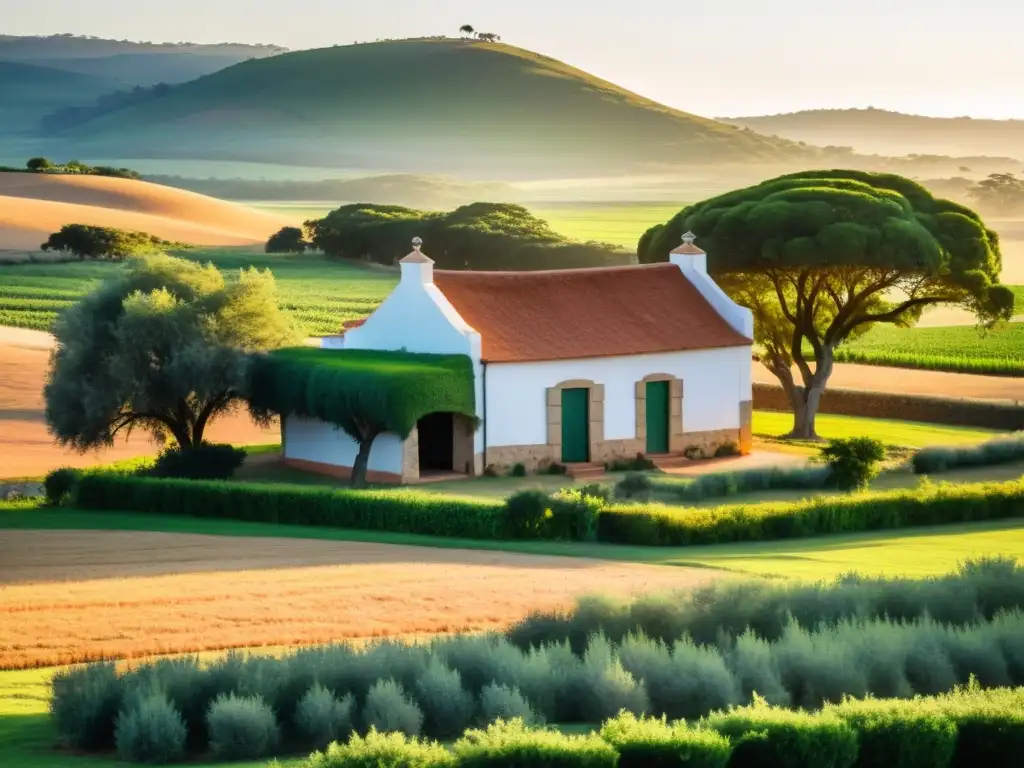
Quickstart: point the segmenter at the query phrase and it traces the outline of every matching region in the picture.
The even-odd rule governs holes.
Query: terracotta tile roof
[[[435,271],[434,282],[468,324],[482,335],[482,358],[489,362],[518,362],[616,356],[748,345],[752,342],[731,327],[673,263],[621,267],[525,272]]]

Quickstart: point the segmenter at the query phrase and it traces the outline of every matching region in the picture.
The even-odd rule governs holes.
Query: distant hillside
[[[34,128],[40,116],[52,110],[67,106],[77,107],[91,103],[101,94],[115,88],[115,83],[103,78],[20,62],[0,61],[0,135],[11,135],[29,131]]]
[[[853,147],[857,152],[887,155],[930,154],[957,156],[999,156],[1024,159],[1024,120],[996,120],[963,118],[937,118],[911,115],[875,109],[852,109],[848,110],[818,110],[768,116],[720,118],[723,122],[751,128],[761,133],[822,146],[833,145]]]
[[[122,41],[67,35],[40,37],[24,37],[0,35],[0,60],[30,63],[98,77],[111,81],[115,87],[185,82],[252,58],[260,58],[277,54],[287,50],[278,46],[229,43],[207,45],[188,43],[157,43]]]
[[[816,155],[813,150],[668,108],[550,58],[505,45],[446,39],[383,42],[296,52],[245,62],[180,86],[159,99],[123,109],[67,130],[61,137],[91,156],[213,158],[419,172],[453,171],[533,175],[574,173],[592,176],[621,171],[660,171],[672,166],[801,161]]]

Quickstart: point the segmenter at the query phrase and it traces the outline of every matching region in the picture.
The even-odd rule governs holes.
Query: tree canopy
[[[1013,292],[998,283],[1001,264],[998,236],[968,207],[933,197],[924,187],[900,176],[844,170],[793,173],[686,207],[666,223],[647,230],[638,244],[641,262],[665,261],[686,230],[696,233],[708,255],[708,269],[734,300],[754,311],[756,340],[764,350],[762,360],[784,386],[795,411],[794,436],[813,437],[815,412],[833,367],[833,349],[878,323],[914,324],[927,306],[940,303],[960,305],[973,311],[988,326],[1012,315]],[[795,382],[792,367],[796,367],[802,383]]]
[[[114,228],[77,224],[64,225],[58,232],[50,235],[47,241],[39,247],[44,251],[52,250],[68,252],[82,259],[113,259],[118,260],[131,256],[157,252],[170,248],[187,248],[185,244],[168,241],[143,232],[121,230]]]
[[[1015,216],[1024,212],[1024,180],[1011,173],[995,173],[969,188],[968,193],[972,199],[982,208],[991,213],[1004,216]]]
[[[287,226],[270,236],[265,246],[266,253],[303,253],[309,245],[305,240],[302,229],[297,227],[287,227]]]
[[[426,212],[394,205],[353,204],[340,207],[322,219],[305,222],[311,243],[330,256],[361,259],[390,264],[407,253],[413,237],[424,238],[430,255],[441,269],[529,270],[622,264],[628,262],[628,256],[614,246],[601,243],[577,243],[555,232],[547,223],[517,204],[473,203],[446,213]]]
[[[143,257],[64,313],[55,324],[56,346],[45,391],[47,425],[59,443],[82,451],[112,444],[118,434],[140,427],[160,441],[170,438],[185,450],[202,445],[206,427],[213,418],[238,406],[247,380],[248,353],[277,348],[295,339],[290,321],[278,308],[274,279],[269,271],[245,270],[228,283],[215,267],[161,255]]]

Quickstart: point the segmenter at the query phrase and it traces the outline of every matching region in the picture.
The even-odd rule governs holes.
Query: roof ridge
[[[633,270],[661,267],[671,267],[677,269],[676,265],[667,262],[659,262],[617,265],[609,265],[593,267],[580,267],[560,269],[532,270],[457,270],[453,269],[435,270],[435,274],[450,275],[485,275],[493,277],[501,276],[552,275],[564,275],[578,273],[594,274],[600,272],[609,272]]]

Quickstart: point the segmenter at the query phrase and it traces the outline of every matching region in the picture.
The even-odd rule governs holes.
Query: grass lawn
[[[212,262],[227,275],[249,266],[272,270],[276,279],[282,307],[299,322],[304,332],[311,335],[337,333],[343,321],[365,317],[384,299],[397,282],[397,274],[385,269],[370,269],[316,255],[271,255],[245,248],[206,248],[183,251],[178,254],[199,261]],[[69,306],[97,286],[100,281],[115,274],[121,265],[111,263],[76,262],[63,264],[20,264],[0,268],[0,325],[48,330],[59,311]]]
[[[919,448],[932,445],[954,445],[979,443],[994,438],[1000,433],[983,429],[830,414],[818,414],[816,425],[819,436],[825,439],[859,437],[872,437],[888,445],[906,448]],[[792,415],[787,412],[765,411],[754,411],[753,429],[755,436],[768,437],[783,435],[792,428]]]

